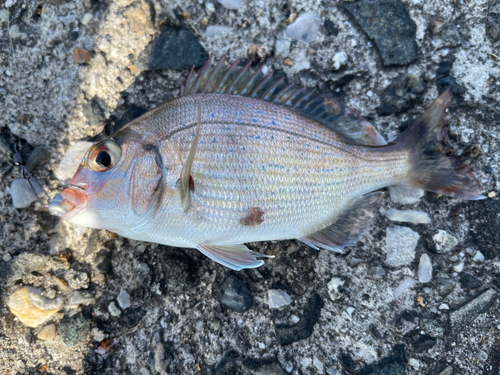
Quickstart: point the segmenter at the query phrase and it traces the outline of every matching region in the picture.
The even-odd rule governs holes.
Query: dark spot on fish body
[[[251,226],[260,225],[265,220],[261,217],[263,217],[264,213],[259,207],[250,207],[247,212],[246,216],[240,220],[240,223],[245,226]]]

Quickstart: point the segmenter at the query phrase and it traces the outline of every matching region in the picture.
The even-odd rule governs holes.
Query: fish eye
[[[121,157],[121,148],[115,141],[111,140],[105,140],[94,145],[88,152],[86,160],[86,166],[90,169],[97,172],[104,172],[114,168],[119,161]]]

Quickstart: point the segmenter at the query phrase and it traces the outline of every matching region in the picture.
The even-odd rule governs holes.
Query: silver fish
[[[208,62],[196,78],[192,70],[181,89],[181,96],[154,109],[89,149],[72,180],[52,209],[64,212],[63,218],[69,222],[89,227],[106,229],[129,238],[185,248],[195,248],[219,263],[236,270],[261,266],[266,255],[250,251],[243,243],[260,241],[298,239],[312,247],[338,251],[346,246],[353,245],[375,214],[381,195],[380,189],[394,184],[405,184],[457,198],[482,199],[480,184],[445,142],[444,117],[452,98],[452,90],[444,91],[420,118],[391,144],[386,145],[377,131],[358,115],[335,99],[328,98],[273,77],[250,72],[249,66],[239,69],[236,62],[227,68],[224,57],[213,69]]]

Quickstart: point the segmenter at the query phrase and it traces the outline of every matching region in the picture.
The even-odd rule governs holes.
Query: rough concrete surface
[[[357,3],[326,0],[248,0],[224,2],[231,10],[214,0],[103,0],[6,0],[0,4],[0,374],[440,374],[496,374],[500,371],[500,307],[497,299],[500,273],[498,192],[500,188],[500,45],[495,30],[499,1],[478,0],[375,2],[382,7],[377,11],[351,14]],[[341,98],[371,122],[390,141],[414,121],[444,88],[454,86],[457,93],[447,115],[451,144],[473,170],[490,198],[472,203],[428,193],[410,206],[392,202],[387,193],[376,220],[357,246],[346,248],[343,254],[313,250],[296,241],[249,244],[252,249],[275,256],[258,269],[232,272],[193,250],[184,250],[124,239],[105,231],[77,228],[53,216],[38,203],[16,210],[8,188],[20,175],[12,160],[18,140],[25,163],[37,146],[50,147],[50,154],[43,163],[30,162],[31,173],[52,196],[60,191],[56,171],[65,152],[77,141],[94,141],[141,114],[177,96],[185,70],[143,70],[134,63],[151,41],[168,27],[188,29],[196,37],[184,40],[197,43],[217,59],[227,52],[229,61],[248,58],[249,46],[256,44],[279,49],[281,54],[254,58],[254,65],[284,71],[288,79]],[[418,210],[430,215],[432,224],[397,223],[419,234],[413,261],[393,268],[386,263],[386,229],[394,225],[382,214],[389,208]],[[14,316],[7,304],[12,295],[24,286],[35,289],[15,306],[31,300],[33,310],[47,308],[51,300],[65,301],[50,321],[31,329]],[[314,12],[323,20],[318,33],[310,42],[293,40],[285,33],[288,23],[304,12]],[[433,237],[441,229],[460,240],[451,250],[437,253]],[[425,252],[432,261],[432,279],[426,283],[417,282],[418,260]],[[268,290],[284,290],[291,298],[291,304],[270,310]],[[231,291],[231,303],[220,303],[225,280],[234,275],[241,286]],[[187,56],[176,56],[173,40],[162,59],[171,59],[165,66],[185,66]],[[397,42],[383,39],[402,37],[407,44],[393,52]]]

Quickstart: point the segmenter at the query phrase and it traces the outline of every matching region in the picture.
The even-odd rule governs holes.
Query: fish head
[[[77,171],[69,183],[68,187],[63,190],[59,205],[59,211],[62,215],[63,219],[77,225],[113,231],[117,233],[132,235],[128,230],[139,227],[139,220],[143,225],[154,197],[158,191],[162,173],[157,156],[158,152],[152,147],[145,147],[144,142],[136,137],[121,137],[117,135],[96,143],[87,151]]]

